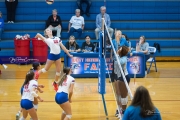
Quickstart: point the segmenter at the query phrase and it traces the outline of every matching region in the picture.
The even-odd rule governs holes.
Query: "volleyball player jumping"
[[[42,69],[41,70],[42,74],[43,73],[47,72],[53,63],[55,62],[56,69],[55,80],[56,81],[58,81],[59,78],[61,73],[60,70],[61,72],[61,57],[60,59],[61,47],[63,51],[64,49],[64,51],[69,57],[73,57],[74,56],[70,55],[68,51],[64,45],[63,45],[61,40],[57,37],[53,37],[52,32],[52,30],[48,28],[43,32],[45,33],[45,37],[44,38],[41,34],[37,33],[37,36],[36,34],[35,38],[39,38],[45,42],[49,47],[50,49],[50,53],[49,53],[47,61],[45,67]],[[54,81],[54,85],[53,83],[55,91],[57,91],[58,88],[56,83]]]
[[[58,84],[59,85],[55,98],[56,103],[60,106],[63,110],[61,118],[61,120],[70,120],[72,116],[71,107],[70,103],[72,102],[71,98],[72,98],[73,91],[75,80],[74,78],[70,76],[71,72],[71,69],[67,67],[68,68],[64,68],[63,70],[63,74],[62,78],[58,81],[56,81]],[[68,98],[68,94],[69,92],[69,96]]]
[[[122,47],[120,47],[117,52],[118,58],[118,60],[114,63],[114,67],[115,79],[117,83],[117,101],[119,109],[121,114],[123,115],[125,110],[127,106],[128,100],[128,91],[124,82],[124,80],[117,61],[121,62],[120,63],[125,76],[128,84],[129,84],[130,80],[130,78],[128,74],[127,67],[127,56],[129,49],[128,47],[124,46]]]
[[[35,97],[41,101],[41,102],[43,101],[37,94],[37,92],[38,84],[36,80],[34,80],[34,72],[35,71],[31,70],[26,74],[26,78],[25,81],[23,85],[24,86],[23,90],[22,99],[21,97],[21,102],[20,102],[23,114],[23,116],[19,119],[21,120],[25,120],[27,118],[28,114],[30,115],[33,120],[38,120],[37,114],[35,109],[33,105],[34,97]]]

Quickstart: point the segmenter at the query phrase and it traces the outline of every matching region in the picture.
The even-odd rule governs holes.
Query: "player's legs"
[[[37,114],[35,109],[34,108],[30,108],[32,109],[27,110],[29,114],[33,120],[38,120]]]
[[[48,71],[51,66],[54,62],[55,61],[51,60],[47,59],[46,63],[44,68],[41,69],[42,73],[44,73]]]
[[[55,79],[55,81],[58,81],[60,76],[61,70],[61,58],[55,61],[56,70]]]
[[[60,106],[64,111],[66,113],[66,117],[63,119],[60,120],[70,120],[72,116],[71,106],[68,100],[67,102],[66,102],[62,104],[60,104]]]
[[[25,120],[26,119],[28,115],[28,111],[27,111],[24,109],[22,109],[22,118],[21,116],[20,120]]]

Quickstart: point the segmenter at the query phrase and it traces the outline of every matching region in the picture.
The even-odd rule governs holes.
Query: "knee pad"
[[[66,115],[67,118],[71,119],[72,117],[72,115]]]
[[[44,67],[42,70],[41,68],[42,73],[46,73],[47,72]]]
[[[33,104],[35,110],[36,109],[37,111],[38,107],[38,104],[36,105]]]
[[[56,72],[56,76],[60,76],[61,72]]]
[[[125,98],[121,98],[121,104],[123,105],[127,105],[128,101],[128,96]]]
[[[64,114],[66,114],[66,112],[64,111],[61,112]]]

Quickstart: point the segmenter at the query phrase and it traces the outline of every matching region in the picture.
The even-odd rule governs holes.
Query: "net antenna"
[[[106,29],[107,36],[105,36],[105,33],[103,39],[106,37],[108,37],[111,44],[111,49],[112,49],[116,59],[121,72],[122,76],[124,80],[124,82],[128,91],[128,93],[130,97],[131,101],[133,98],[133,96],[128,84],[125,76],[121,66],[120,61],[118,61],[118,57],[116,53],[115,49],[112,42],[112,38],[111,38],[109,33],[108,28],[107,26],[104,18],[102,18],[102,31],[104,31],[104,34]],[[111,84],[113,91],[115,99],[116,99],[116,95],[114,91],[114,89],[112,85],[112,82]],[[108,71],[109,77],[110,79],[110,75]],[[120,114],[120,110],[118,108],[118,110]],[[107,62],[104,63],[106,63],[106,67],[107,66]],[[121,119],[121,115],[120,118],[118,119]],[[116,104],[118,107],[117,103]],[[106,61],[106,59],[104,60]]]

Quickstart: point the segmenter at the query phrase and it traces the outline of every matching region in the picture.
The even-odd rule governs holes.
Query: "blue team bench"
[[[111,23],[111,27],[114,28],[122,30],[135,30],[140,29],[138,30],[149,29],[158,29],[162,30],[167,29],[165,30],[174,29],[180,29],[180,22],[178,21],[174,22],[168,21],[164,22],[152,21],[145,22],[147,21],[130,21],[132,22],[124,21],[114,21]],[[11,30],[41,30],[45,29],[45,21],[40,21],[42,22],[18,22],[14,24],[9,24],[5,23],[5,29],[6,31]],[[85,31],[90,30],[95,30],[96,26],[95,21],[85,21]],[[63,30],[67,30],[68,28],[69,21],[62,21],[62,24]]]

